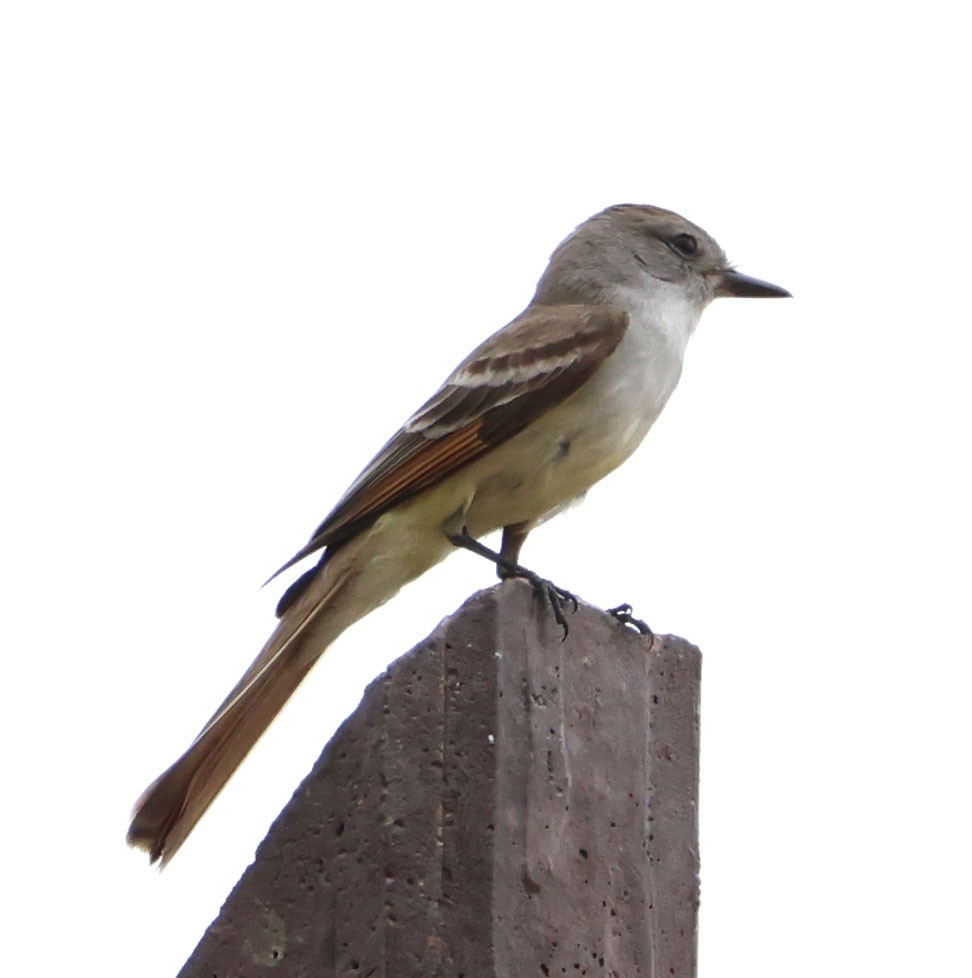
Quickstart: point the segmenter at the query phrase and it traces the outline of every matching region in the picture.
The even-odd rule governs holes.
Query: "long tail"
[[[389,595],[383,595],[368,603],[348,599],[358,573],[344,560],[327,563],[305,593],[288,609],[259,655],[185,753],[145,790],[135,807],[127,838],[130,845],[147,850],[153,863],[161,858],[163,865],[172,858],[203,814],[326,648],[342,631]]]

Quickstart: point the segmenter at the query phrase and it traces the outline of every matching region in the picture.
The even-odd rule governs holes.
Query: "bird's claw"
[[[578,610],[579,602],[575,595],[517,563],[505,559],[502,555],[491,550],[469,534],[465,526],[460,533],[447,536],[449,541],[455,546],[468,550],[493,562],[497,568],[502,579],[517,577],[526,580],[551,609],[557,623],[563,630],[563,639],[566,639],[569,629],[564,613],[564,608],[569,605],[573,614]]]
[[[579,604],[577,597],[572,593],[535,573],[524,568],[519,568],[519,573],[513,574],[528,581],[537,595],[548,604],[557,623],[563,630],[562,641],[566,640],[569,630],[568,623],[563,611],[568,605],[572,614],[578,610]]]
[[[654,638],[654,634],[651,628],[643,620],[635,618],[632,613],[633,609],[631,605],[627,603],[624,603],[612,609],[608,609],[608,613],[617,620],[620,624],[631,627],[638,631],[641,635],[646,636],[653,642]]]

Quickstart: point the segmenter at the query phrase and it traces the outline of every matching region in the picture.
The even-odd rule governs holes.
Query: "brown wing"
[[[627,313],[609,306],[563,305],[533,306],[474,350],[451,374],[437,393],[410,419],[365,468],[307,543],[277,574],[316,551],[345,542],[397,503],[427,488],[514,435],[579,388],[616,348],[627,326]]]

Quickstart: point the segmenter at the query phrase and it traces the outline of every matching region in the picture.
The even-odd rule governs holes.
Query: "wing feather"
[[[532,306],[475,350],[450,375],[437,393],[416,412],[365,468],[308,542],[277,574],[316,551],[344,543],[393,506],[427,488],[523,430],[539,416],[574,393],[615,350],[628,324],[627,313],[609,305]]]

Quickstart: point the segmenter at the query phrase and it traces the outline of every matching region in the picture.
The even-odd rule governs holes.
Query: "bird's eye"
[[[674,235],[670,240],[670,245],[679,255],[689,258],[695,256],[698,252],[699,248],[697,239],[692,235],[685,233]]]

